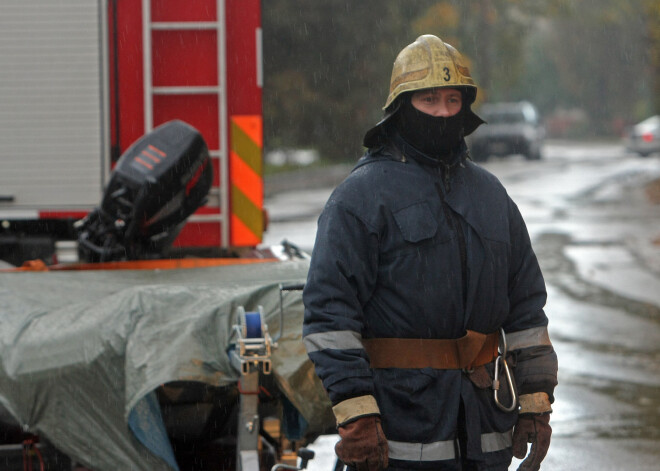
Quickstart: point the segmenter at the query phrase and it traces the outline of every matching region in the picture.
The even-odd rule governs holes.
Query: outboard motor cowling
[[[169,247],[185,223],[186,218],[205,203],[212,183],[213,171],[207,145],[198,130],[181,121],[175,120],[161,125],[138,140],[122,155],[111,175],[110,181],[105,190],[101,205],[75,224],[78,230],[78,254],[81,261],[96,262],[158,258]]]

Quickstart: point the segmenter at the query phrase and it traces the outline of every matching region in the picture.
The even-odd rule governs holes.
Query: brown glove
[[[517,471],[538,471],[542,462],[546,455],[550,444],[552,430],[549,424],[550,416],[549,412],[544,414],[521,414],[519,417],[513,433],[513,453],[516,458],[523,459],[527,454],[527,442],[531,443],[531,449],[529,454],[519,467]]]
[[[388,467],[388,444],[381,426],[380,416],[366,416],[344,425],[337,427],[341,440],[335,445],[335,451],[339,459],[348,465],[354,467],[359,471],[377,471]]]

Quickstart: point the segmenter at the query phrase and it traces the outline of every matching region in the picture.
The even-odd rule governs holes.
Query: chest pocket
[[[393,213],[394,218],[404,240],[411,243],[416,243],[433,237],[439,232],[439,225],[435,214],[431,210],[426,202],[419,202],[398,210]],[[445,231],[443,239],[450,237],[446,227],[444,227]]]

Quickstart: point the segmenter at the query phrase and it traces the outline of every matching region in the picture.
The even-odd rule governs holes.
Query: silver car
[[[631,127],[627,130],[624,137],[624,141],[626,149],[645,157],[655,152],[660,152],[660,115],[654,115]]]
[[[545,134],[544,129],[540,121],[538,111],[529,101],[506,103],[489,103],[482,106],[478,113],[487,123],[479,127],[468,139],[471,156],[474,161],[486,161],[489,156],[505,156],[515,154],[521,154],[528,160],[539,160],[541,156],[541,150]]]

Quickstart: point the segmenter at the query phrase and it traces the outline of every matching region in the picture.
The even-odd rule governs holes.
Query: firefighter
[[[305,309],[303,341],[333,405],[340,440],[335,447],[339,460],[356,469],[508,470],[513,455],[525,459],[519,469],[538,470],[548,448],[551,434],[549,419],[557,377],[557,359],[547,332],[545,284],[521,214],[497,178],[472,162],[464,138],[484,122],[470,109],[478,90],[458,50],[433,35],[423,35],[400,52],[394,63],[383,119],[365,134],[364,146],[368,149],[349,176],[334,191],[321,214],[308,277],[303,294]]]

